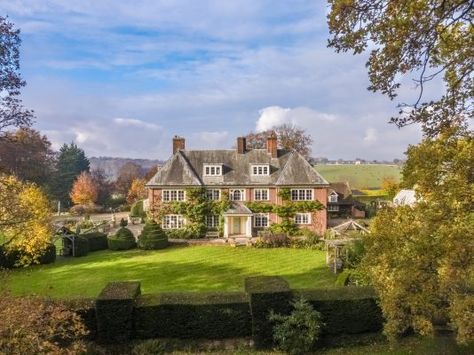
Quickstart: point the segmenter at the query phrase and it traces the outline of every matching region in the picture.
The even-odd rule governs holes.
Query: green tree
[[[56,165],[56,170],[54,180],[53,196],[60,201],[63,207],[69,207],[71,204],[70,193],[76,177],[85,171],[88,172],[90,166],[89,161],[85,155],[84,151],[72,142],[70,145],[64,144],[60,149]]]
[[[474,217],[474,141],[473,135],[459,135],[453,130],[448,130],[435,139],[427,138],[419,145],[409,147],[407,154],[408,158],[403,170],[403,185],[416,187],[418,201],[416,205],[384,209],[375,217],[371,226],[373,232],[366,237],[366,253],[362,265],[380,297],[380,303],[386,319],[385,331],[388,336],[393,338],[411,328],[422,334],[430,334],[433,329],[433,324],[448,321],[457,332],[458,340],[462,342],[473,341],[474,335],[472,282],[474,278],[473,245]]]
[[[381,92],[394,100],[405,78],[410,77],[417,83],[418,94],[411,104],[400,103],[400,115],[390,120],[399,126],[420,122],[425,133],[433,137],[442,130],[455,124],[463,123],[474,117],[474,75],[474,3],[470,0],[376,0],[329,0],[331,10],[328,16],[328,23],[331,36],[328,44],[338,52],[352,51],[356,55],[371,49],[367,65],[370,83],[369,90]],[[429,82],[443,74],[444,90],[440,97],[432,100],[424,96]]]

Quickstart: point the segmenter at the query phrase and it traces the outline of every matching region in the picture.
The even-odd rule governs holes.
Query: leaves
[[[94,180],[91,175],[87,172],[82,172],[77,178],[74,183],[71,191],[70,196],[73,202],[78,205],[91,205],[95,203],[97,199],[98,195],[98,188]]]

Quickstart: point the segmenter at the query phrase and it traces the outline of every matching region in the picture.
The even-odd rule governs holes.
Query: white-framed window
[[[257,201],[268,201],[269,199],[269,189],[254,189],[254,200]]]
[[[183,190],[163,190],[162,195],[162,200],[165,201],[184,201],[185,199],[185,191]]]
[[[335,212],[339,211],[339,206],[337,205],[328,205],[327,207],[327,211],[331,212]]]
[[[206,191],[207,198],[210,200],[220,200],[220,190],[218,189],[211,189]]]
[[[294,219],[295,219],[295,223],[300,225],[303,224],[311,224],[311,214],[309,213],[296,213]]]
[[[261,176],[270,175],[270,166],[267,164],[254,164],[256,165],[251,165],[251,175],[256,176]]]
[[[207,215],[206,218],[206,224],[208,228],[217,228],[219,225],[219,215]]]
[[[206,176],[221,176],[222,174],[222,165],[218,164],[212,164],[214,165],[209,164],[205,164],[204,167],[203,175]]]
[[[254,214],[254,227],[259,228],[263,228],[268,227],[269,223],[269,214],[261,213],[257,213],[259,214]]]
[[[162,224],[162,228],[165,229],[178,229],[183,227],[185,223],[185,221],[182,215],[165,215],[163,218]]]
[[[294,201],[298,201],[313,200],[313,190],[311,189],[292,189],[291,192],[291,199]]]
[[[333,191],[332,193],[331,191],[331,195],[330,193],[328,197],[328,202],[338,202],[338,197],[337,193]]]
[[[243,189],[233,189],[235,190],[230,190],[229,196],[230,200],[235,201],[244,201],[245,199],[245,190]]]

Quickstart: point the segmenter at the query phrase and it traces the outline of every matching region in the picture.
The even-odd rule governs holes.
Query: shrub
[[[54,263],[56,259],[56,246],[53,244],[49,244],[41,255],[39,259],[39,263],[42,264],[47,264]]]
[[[289,246],[290,242],[290,240],[287,235],[283,233],[273,234],[265,232],[266,233],[261,233],[261,235],[254,244],[254,247],[259,248],[272,248],[285,247]]]
[[[363,240],[355,240],[348,245],[344,247],[344,249],[341,254],[342,254],[342,258],[344,267],[349,268],[353,268],[357,267],[360,263],[365,253],[365,246]]]
[[[205,338],[212,339],[245,337],[251,335],[251,317],[248,299],[246,293],[236,292],[169,292],[152,295],[145,295],[140,297],[135,308],[135,333],[140,338]]]
[[[10,269],[18,266],[22,257],[24,254],[24,252],[17,250],[6,250],[0,246],[0,268]],[[54,263],[56,259],[56,247],[52,244],[48,244],[46,248],[42,251],[37,260],[37,263],[42,264],[47,264]]]
[[[116,234],[107,238],[108,242],[108,248],[112,250],[126,250],[131,249],[136,247],[136,241],[134,236],[130,229],[123,227],[121,227]]]
[[[73,251],[73,245],[71,240],[66,238],[63,239],[64,245],[65,248],[69,249],[69,251],[68,255],[73,255],[76,257],[84,256],[88,254],[89,250],[89,240],[81,236],[75,236],[74,239],[74,254]]]
[[[13,297],[7,294],[2,294],[0,298],[0,354],[73,354],[82,353],[86,350],[82,338],[88,334],[79,316],[67,308],[64,304],[50,300],[46,301],[35,297]]]
[[[126,227],[128,225],[128,221],[123,218],[122,217],[119,223],[120,227]]]
[[[338,276],[335,283],[336,286],[365,286],[369,285],[369,281],[367,277],[357,268],[355,269],[344,269]]]
[[[165,233],[169,239],[198,239],[200,238],[199,234],[194,233],[193,231],[186,228],[181,228],[179,229],[169,229],[165,230]]]
[[[376,332],[382,329],[383,319],[381,310],[377,303],[376,297],[373,289],[368,287],[360,287],[348,286],[344,287],[325,289],[313,289],[297,290],[293,292],[296,297],[303,297],[317,310],[321,313],[325,326],[323,330],[324,334],[334,335],[339,334],[356,334],[368,332]]]
[[[323,240],[321,236],[314,232],[308,229],[302,229],[302,237],[295,237],[291,238],[291,248],[297,248],[317,250],[324,250],[325,245]]]
[[[321,314],[315,310],[304,298],[300,298],[291,302],[293,310],[289,315],[281,315],[271,311],[269,319],[275,323],[273,330],[273,337],[280,349],[290,354],[304,354],[309,352],[315,345],[319,337],[323,324],[321,320]]]
[[[144,211],[143,204],[143,200],[139,200],[132,204],[130,211],[130,216],[133,217],[137,217],[144,218],[146,217],[146,213]]]
[[[89,233],[81,234],[80,237],[87,239],[89,244],[89,251],[93,251],[104,250],[108,248],[107,236],[105,233],[97,232],[91,232]]]
[[[156,222],[152,221],[148,223],[146,223],[138,239],[138,247],[142,249],[162,249],[168,247],[168,238],[166,234],[160,225],[156,224]]]
[[[165,354],[166,350],[166,348],[162,342],[156,339],[148,339],[150,340],[143,341],[133,347],[132,351],[132,355],[158,355]]]
[[[71,215],[80,216],[88,214],[97,213],[101,212],[103,209],[102,207],[94,204],[88,204],[86,205],[82,204],[78,204],[80,205],[75,205],[69,209],[69,211]]]

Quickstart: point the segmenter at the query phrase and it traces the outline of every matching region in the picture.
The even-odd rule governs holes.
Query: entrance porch
[[[246,237],[251,238],[252,236],[252,212],[244,205],[240,203],[234,202],[230,208],[224,213],[224,238]]]

